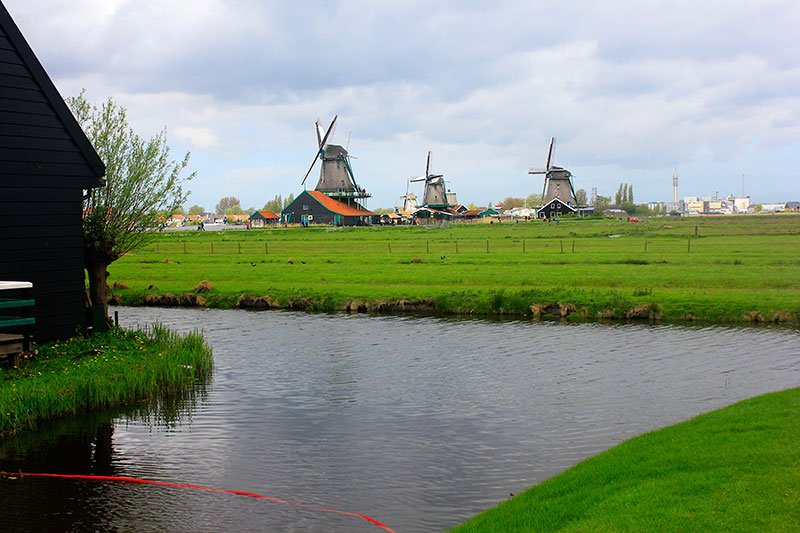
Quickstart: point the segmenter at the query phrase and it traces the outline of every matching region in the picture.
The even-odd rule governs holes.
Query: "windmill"
[[[555,141],[554,137],[551,137],[546,161],[546,165],[544,169],[529,169],[528,174],[544,174],[545,176],[542,197],[542,205],[546,205],[554,199],[558,199],[564,204],[568,206],[574,206],[577,204],[576,197],[572,182],[572,174],[567,170],[563,168],[551,165],[553,150]]]
[[[367,198],[372,196],[357,184],[354,176],[347,149],[341,146],[327,143],[332,137],[338,116],[335,116],[327,130],[324,130],[319,120],[314,124],[318,143],[318,150],[309,169],[301,182],[303,186],[318,160],[321,160],[320,178],[314,190],[321,192],[330,197],[349,205],[355,203],[356,199]]]
[[[421,176],[409,179],[409,182],[425,182],[425,188],[423,198],[423,206],[428,207],[441,209],[449,207],[450,203],[450,199],[446,190],[445,181],[442,174],[437,175],[431,174],[431,153],[429,150],[427,158],[426,171],[425,176]]]
[[[403,205],[402,210],[407,213],[411,213],[416,210],[419,206],[418,207],[417,197],[414,193],[410,193],[409,190],[410,183],[413,178],[409,178],[407,181],[407,187],[405,195],[400,197],[403,201]]]

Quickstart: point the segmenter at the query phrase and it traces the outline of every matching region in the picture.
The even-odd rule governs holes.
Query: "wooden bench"
[[[0,333],[0,354],[8,358],[8,363],[12,366],[19,366],[19,354],[24,351],[29,351],[31,347],[32,335],[32,327],[35,323],[35,318],[29,316],[29,313],[36,303],[30,296],[31,282],[22,282],[0,281],[0,294],[4,291],[16,290],[22,293],[22,297],[6,298],[0,297],[0,329],[12,328],[16,331],[9,333]],[[14,310],[18,310],[20,314],[6,314]]]

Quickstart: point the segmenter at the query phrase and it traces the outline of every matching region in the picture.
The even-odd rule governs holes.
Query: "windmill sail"
[[[328,129],[324,131],[321,123],[318,119],[315,124],[315,133],[317,140],[318,150],[310,167],[300,184],[304,184],[314,167],[318,159],[321,160],[320,177],[314,189],[349,205],[357,199],[372,196],[357,184],[353,173],[348,152],[343,146],[328,143],[333,137],[338,116],[335,116]]]

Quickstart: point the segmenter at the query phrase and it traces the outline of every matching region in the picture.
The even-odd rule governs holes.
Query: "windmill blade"
[[[551,137],[546,163],[546,170],[549,171],[551,167],[551,159],[555,140],[554,137]]]
[[[529,168],[528,174],[546,174],[547,170],[543,169]]]
[[[410,177],[409,182],[415,182],[426,181],[427,177],[425,176],[418,176],[420,177],[411,178]]]
[[[301,182],[301,185],[304,185],[305,181],[315,165],[317,160],[321,155],[324,151],[325,145],[333,130],[335,126],[338,115],[334,117],[332,122],[324,136],[319,141],[319,147],[318,151],[315,155],[311,165],[309,169],[304,177]]]
[[[322,138],[324,135],[324,131],[319,119],[318,118],[315,124],[315,129],[318,142],[318,147],[322,147]]]
[[[426,170],[425,175],[427,179],[428,174],[429,176],[431,161],[431,151],[429,151],[427,157]]]

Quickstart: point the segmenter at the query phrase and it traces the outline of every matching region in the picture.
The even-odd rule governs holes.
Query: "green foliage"
[[[189,208],[188,213],[190,215],[198,215],[205,212],[205,208],[204,207],[198,205],[194,205]]]
[[[536,193],[530,195],[526,198],[526,202],[529,207],[534,206],[540,206],[542,203],[542,194]]]
[[[240,200],[238,198],[231,196],[220,198],[220,200],[216,206],[216,214],[242,214],[243,210],[240,204]]]
[[[605,210],[610,206],[611,198],[603,196],[598,196],[597,200],[596,211],[601,213]]]
[[[189,153],[179,162],[170,160],[169,148],[166,142],[166,128],[149,139],[140,138],[128,123],[126,109],[109,98],[101,107],[88,103],[83,90],[77,97],[68,97],[66,102],[106,167],[105,186],[89,190],[84,205],[84,235],[88,249],[93,249],[109,264],[144,243],[150,236],[149,230],[157,225],[158,212],[162,211],[172,213],[184,203],[188,195],[183,189],[183,183],[193,178],[195,174],[184,177],[180,174],[188,165]]]
[[[196,332],[181,336],[157,324],[147,330],[127,331],[118,328],[86,338],[77,338],[40,345],[33,351],[23,354],[19,368],[0,370],[0,436],[31,427],[38,421],[84,410],[117,405],[135,400],[155,398],[191,387],[198,380],[209,376],[212,370],[212,353],[200,333]]]
[[[576,194],[576,202],[580,205],[587,205],[587,194],[585,190],[583,189],[578,189],[575,194]]]
[[[521,198],[507,197],[502,202],[504,209],[509,209],[523,207],[525,206],[525,199]]]
[[[278,215],[280,215],[281,212],[286,205],[283,200],[281,195],[276,195],[272,201],[266,203],[262,209],[262,210],[266,211],[270,211]]]

